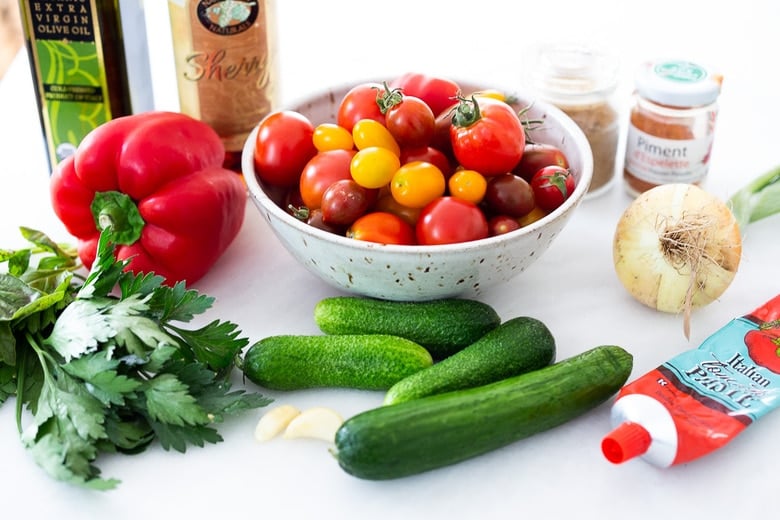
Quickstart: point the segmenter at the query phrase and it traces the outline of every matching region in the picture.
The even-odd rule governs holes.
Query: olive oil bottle
[[[52,168],[59,162],[74,152],[81,141],[92,129],[114,118],[152,109],[153,103],[142,0],[20,0],[23,27],[49,162]]]
[[[276,86],[275,21],[272,0],[169,0],[168,4],[171,24],[180,108],[182,112],[203,121],[212,126],[222,139],[226,149],[225,167],[240,172],[241,151],[251,130],[275,107]]]

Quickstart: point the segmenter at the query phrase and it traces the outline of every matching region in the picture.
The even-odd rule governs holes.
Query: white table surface
[[[252,436],[262,408],[222,425],[223,443],[190,449],[186,456],[154,446],[139,456],[105,456],[97,461],[105,476],[122,479],[119,489],[100,494],[54,481],[33,463],[17,436],[13,398],[0,408],[0,500],[3,518],[255,518],[656,518],[669,515],[691,518],[745,518],[773,514],[780,468],[777,446],[780,414],[770,414],[720,451],[687,465],[661,470],[638,459],[615,467],[600,454],[599,442],[609,428],[607,404],[561,427],[467,462],[414,477],[384,482],[363,481],[344,474],[321,441],[279,439],[259,445]],[[516,88],[520,83],[523,50],[530,44],[557,38],[597,42],[616,49],[623,62],[622,105],[627,107],[631,73],[640,60],[666,55],[714,64],[725,76],[708,189],[724,199],[753,177],[780,163],[780,102],[777,33],[780,5],[772,0],[746,0],[739,4],[663,0],[640,5],[627,2],[551,0],[531,3],[397,0],[393,3],[277,1],[283,104],[321,87],[416,70]],[[753,225],[744,238],[744,256],[735,280],[720,300],[694,313],[690,341],[684,339],[681,316],[657,313],[633,301],[619,284],[612,267],[611,240],[617,219],[630,200],[619,183],[606,195],[586,201],[542,258],[517,279],[481,296],[505,319],[528,314],[546,322],[557,339],[559,360],[605,342],[623,346],[635,355],[633,379],[682,350],[692,348],[732,318],[746,313],[780,292],[780,216]],[[337,293],[294,262],[251,206],[240,235],[211,272],[194,287],[218,298],[208,317],[234,320],[252,341],[277,333],[317,333],[311,314],[317,300]],[[25,52],[21,52],[0,87],[0,248],[24,245],[16,229],[21,225],[38,228],[63,241],[71,240],[50,209],[47,191],[48,176]],[[161,0],[146,0],[157,108],[176,109],[166,7]],[[265,392],[280,404],[331,406],[346,417],[381,403],[381,393],[340,390]]]

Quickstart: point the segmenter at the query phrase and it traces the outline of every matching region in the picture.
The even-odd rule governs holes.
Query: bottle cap
[[[713,73],[706,68],[696,63],[682,60],[661,60],[642,64],[636,76],[635,81],[636,91],[643,97],[659,104],[676,107],[690,107],[703,106],[715,102],[720,93],[722,80],[722,76]]]
[[[604,455],[610,462],[617,464],[621,463],[645,453],[651,445],[652,439],[649,433],[642,425],[632,422],[624,422],[605,437],[602,441],[601,447]]]

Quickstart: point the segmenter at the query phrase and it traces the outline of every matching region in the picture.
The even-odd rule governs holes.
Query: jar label
[[[627,138],[625,162],[626,170],[639,179],[652,184],[685,183],[696,183],[702,180],[707,172],[714,135],[710,133],[697,139],[667,139],[654,136],[637,129],[634,125],[629,125]]]

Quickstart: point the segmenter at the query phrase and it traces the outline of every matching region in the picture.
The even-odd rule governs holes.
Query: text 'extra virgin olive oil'
[[[81,141],[91,130],[112,119],[153,108],[151,77],[142,0],[111,1],[85,0],[20,0],[20,8],[27,48],[50,168],[73,153]]]
[[[275,107],[276,81],[276,64],[273,2],[269,0],[168,0],[171,23],[180,110],[211,125],[222,139],[226,150],[225,167],[240,172],[241,153],[250,131]]]

